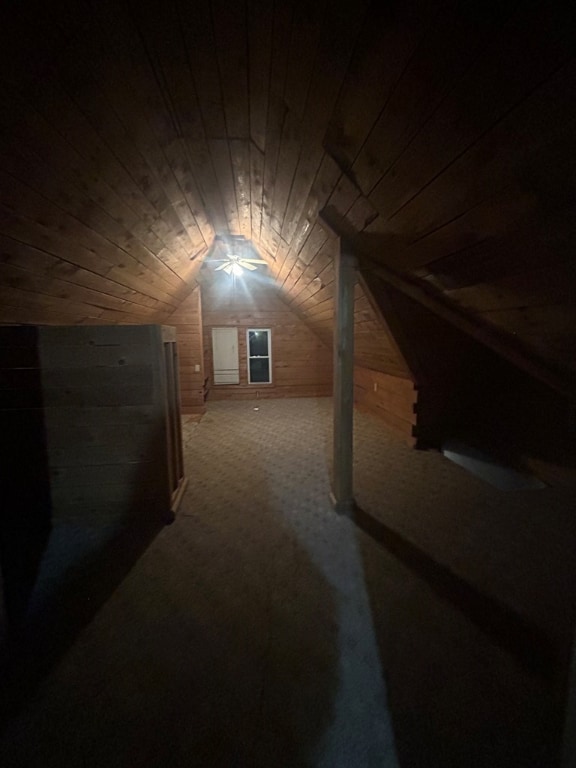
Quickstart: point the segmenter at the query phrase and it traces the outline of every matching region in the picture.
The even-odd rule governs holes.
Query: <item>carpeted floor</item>
[[[329,506],[330,404],[329,399],[213,403],[202,420],[185,422],[185,452],[190,484],[176,522],[161,532],[37,690],[27,707],[11,720],[0,743],[0,766],[42,768],[173,766],[232,768],[548,768],[557,765],[573,618],[576,531],[568,488],[500,492],[435,453],[410,450],[369,417],[357,414],[355,476],[358,509],[353,520],[336,516]]]

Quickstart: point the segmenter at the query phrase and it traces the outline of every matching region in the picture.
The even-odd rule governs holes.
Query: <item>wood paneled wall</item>
[[[210,399],[268,398],[330,395],[332,386],[332,350],[310,331],[307,327],[278,296],[272,283],[267,277],[254,274],[247,275],[245,279],[234,281],[223,272],[216,274],[213,280],[202,285],[203,324],[206,374],[210,380]],[[233,386],[213,385],[212,343],[211,328],[231,326],[238,328],[240,367],[240,384]],[[272,384],[248,384],[246,337],[246,331],[250,328],[270,328],[272,351]]]
[[[355,332],[354,402],[357,408],[374,416],[411,446],[416,444],[416,412],[417,392],[409,363],[392,331],[392,325],[359,270],[355,292],[355,310],[354,314]]]
[[[410,445],[416,445],[415,428],[417,418],[416,414],[417,392],[413,382],[409,379],[392,376],[376,371],[356,366],[354,370],[354,396],[356,407],[360,410],[371,414],[387,425],[386,426]]]
[[[393,332],[390,320],[360,272],[358,270],[355,291],[354,319],[355,329],[354,337],[355,351],[355,365],[405,379],[412,379],[413,375],[409,363],[402,350]]]
[[[183,413],[201,413],[205,412],[204,399],[204,383],[205,379],[204,362],[201,292],[197,286],[190,295],[167,320],[167,324],[176,327],[179,363],[181,404]]]
[[[405,373],[399,372],[395,388],[408,391],[412,400],[412,413],[400,410],[396,415],[413,425],[410,433],[405,431],[406,435],[414,437],[421,446],[433,445],[438,446],[449,435],[461,416],[464,399],[463,392],[474,371],[481,369],[481,355],[484,347],[418,303],[381,281],[373,280],[365,283],[366,294],[373,297],[380,311],[377,317],[392,339],[399,360],[403,361]],[[369,403],[379,402],[386,396],[371,392]],[[393,404],[399,401],[381,403],[383,408],[394,412]],[[374,378],[366,384],[375,384],[378,380]],[[366,399],[366,393],[359,389],[361,396]]]

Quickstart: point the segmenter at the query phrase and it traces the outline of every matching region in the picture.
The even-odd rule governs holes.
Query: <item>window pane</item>
[[[250,381],[253,383],[262,382],[268,383],[270,380],[270,375],[269,358],[251,358],[249,362],[250,370]]]
[[[249,356],[268,356],[268,331],[249,331]]]

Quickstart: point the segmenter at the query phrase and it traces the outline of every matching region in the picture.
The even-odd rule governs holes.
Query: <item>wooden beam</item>
[[[448,302],[444,297],[432,295],[426,289],[415,282],[400,275],[393,270],[368,257],[361,256],[361,264],[363,271],[369,272],[428,309],[435,314],[488,347],[528,374],[546,384],[556,391],[572,400],[576,397],[576,386],[569,376],[565,376],[549,367],[542,361],[525,350],[512,339],[508,340],[499,330],[488,325],[480,319],[469,316],[464,311]]]
[[[335,292],[334,366],[333,462],[332,499],[335,510],[342,514],[351,514],[353,507],[353,430],[354,368],[354,290],[356,278],[356,259],[348,252],[343,252],[340,245],[335,260],[336,283]]]

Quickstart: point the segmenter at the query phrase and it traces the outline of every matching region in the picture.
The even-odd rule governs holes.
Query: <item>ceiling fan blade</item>
[[[229,263],[224,265],[223,265],[222,269],[228,274],[232,274],[233,270],[233,265]]]
[[[249,263],[256,264],[267,264],[266,260],[251,258],[243,258],[242,261],[251,262]]]
[[[239,259],[237,263],[243,268],[248,270],[253,271],[257,269],[257,267],[243,259]]]
[[[215,271],[225,270],[229,265],[230,267],[230,262],[226,261],[225,262],[216,267],[215,266]]]

